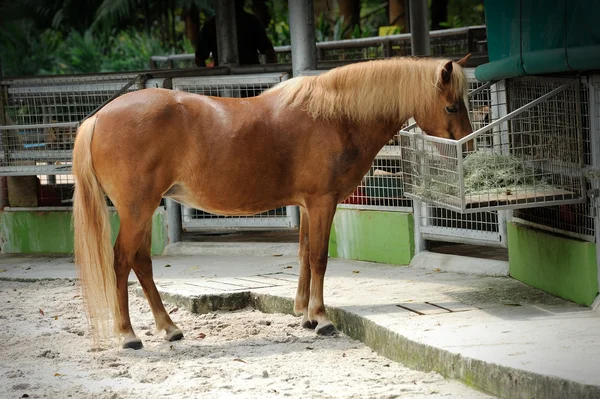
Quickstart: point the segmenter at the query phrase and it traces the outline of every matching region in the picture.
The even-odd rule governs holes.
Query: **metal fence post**
[[[410,18],[412,56],[425,56],[430,54],[429,20],[428,15],[428,2],[423,0],[410,0]]]
[[[170,198],[166,198],[167,222],[167,228],[168,244],[172,244],[181,241],[182,225],[181,209],[181,205],[177,202]]]
[[[292,57],[293,76],[297,76],[302,71],[316,69],[317,52],[315,41],[314,14],[313,0],[300,1],[294,0],[288,0]]]
[[[216,29],[218,52],[218,65],[238,65],[239,61],[236,18],[235,4],[235,0],[220,0],[215,2],[215,9]]]
[[[292,57],[292,64],[293,76],[298,76],[302,71],[311,70],[315,70],[317,66],[317,52],[315,36],[314,19],[314,8],[312,0],[301,1],[295,0],[288,0]],[[299,208],[296,206],[287,208],[292,211],[291,218],[292,227],[300,227],[300,215]]]
[[[9,205],[8,199],[7,180],[7,176],[0,176],[0,210],[4,209],[5,207]],[[3,87],[0,83],[0,125],[5,124],[4,109],[4,92]],[[2,63],[0,57],[0,82],[3,76],[2,69]],[[0,162],[1,165],[1,159]]]
[[[587,82],[589,91],[589,105],[590,139],[591,161],[593,170],[600,170],[600,79],[600,75],[593,75]],[[594,229],[596,249],[596,259],[598,271],[597,280],[600,288],[600,216],[598,199],[593,195],[588,201],[594,215]],[[597,178],[590,178],[589,182],[592,190],[596,190],[600,189],[600,180]],[[600,312],[600,296],[599,294],[592,305],[592,309]]]
[[[413,56],[426,55],[430,55],[430,47],[428,9],[428,2],[423,0],[410,0],[409,6],[411,37],[411,51]],[[425,250],[426,248],[426,243],[421,231],[421,219],[427,216],[427,206],[423,207],[423,202],[419,200],[413,200],[413,208],[415,243],[415,254]],[[423,214],[423,208],[425,208],[425,212]]]

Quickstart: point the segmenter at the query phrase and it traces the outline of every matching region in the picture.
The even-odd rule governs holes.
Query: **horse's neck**
[[[372,121],[370,122],[355,123],[349,128],[356,133],[355,138],[360,144],[360,147],[366,152],[368,156],[374,158],[384,145],[388,143],[402,127],[405,121],[395,122]]]

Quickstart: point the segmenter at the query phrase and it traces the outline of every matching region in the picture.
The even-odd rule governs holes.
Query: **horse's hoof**
[[[167,334],[167,340],[171,342],[176,341],[183,339],[184,336],[181,330],[177,329],[175,331],[174,329],[171,333]]]
[[[143,344],[141,340],[140,339],[136,339],[126,342],[124,342],[122,346],[124,350],[125,349],[131,349],[138,350],[143,348]]]
[[[317,327],[315,331],[317,335],[326,336],[331,336],[339,334],[333,324],[328,324],[322,327],[317,326]]]
[[[318,323],[319,322],[307,320],[302,323],[302,327],[308,329],[314,330],[317,327]]]

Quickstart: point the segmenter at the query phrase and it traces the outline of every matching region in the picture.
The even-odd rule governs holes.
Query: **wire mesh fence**
[[[531,77],[511,80],[508,85],[509,103],[503,86],[498,84],[491,86],[491,106],[484,116],[490,119],[490,123],[467,137],[457,141],[437,138],[406,131],[401,132],[404,186],[408,196],[422,199],[433,204],[463,213],[491,210],[574,203],[581,203],[586,198],[582,175],[583,157],[583,143],[581,127],[581,110],[577,80],[562,80]],[[472,149],[463,148],[468,142],[472,143]],[[507,110],[512,114],[503,115]]]
[[[101,75],[92,77],[88,76],[78,77],[54,77],[30,79],[11,79],[2,81],[0,88],[2,99],[2,122],[0,128],[0,175],[35,175],[43,173],[65,174],[70,172],[70,159],[76,132],[79,122],[103,104],[120,93],[124,87],[131,91],[139,89],[139,84],[130,84],[137,75]]]
[[[380,152],[375,159],[370,169],[352,194],[346,199],[339,206],[343,208],[355,208],[367,210],[393,210],[412,211],[412,201],[405,196],[403,190],[402,175],[400,155],[400,150],[394,137]]]
[[[247,75],[234,75],[205,77],[177,78],[173,78],[173,89],[179,90],[201,95],[220,97],[241,98],[254,97],[278,83],[287,78],[287,74],[283,73],[273,73],[275,74]]]

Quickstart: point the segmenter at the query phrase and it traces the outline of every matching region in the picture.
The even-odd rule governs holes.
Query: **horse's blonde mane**
[[[345,117],[349,119],[359,121],[380,120],[395,121],[404,120],[418,113],[422,113],[432,101],[436,101],[440,86],[441,72],[443,65],[450,60],[424,58],[393,58],[358,63],[336,68],[317,76],[297,77],[283,82],[264,93],[272,93],[278,95],[282,103],[293,107],[298,106],[302,107],[313,117],[319,119],[336,119]],[[462,68],[455,62],[453,66],[451,86],[457,99],[466,96],[466,80]]]

